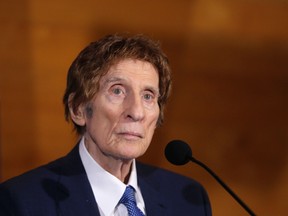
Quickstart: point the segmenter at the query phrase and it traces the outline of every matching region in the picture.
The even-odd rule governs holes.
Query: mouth
[[[122,132],[117,134],[127,139],[134,139],[132,140],[137,139],[142,139],[143,137],[143,135],[139,133],[133,132]]]

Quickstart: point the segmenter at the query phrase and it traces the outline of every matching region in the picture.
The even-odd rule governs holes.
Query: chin
[[[142,139],[141,141],[138,140],[130,140],[129,142],[122,140],[122,142],[120,143],[118,143],[118,150],[115,149],[117,152],[114,151],[115,155],[117,155],[120,157],[118,158],[127,159],[134,159],[139,157],[143,155],[146,151],[149,145],[145,145],[145,144]]]
[[[132,160],[137,158],[143,155],[145,152],[141,151],[137,151],[133,152],[129,151],[130,152],[126,152],[120,155],[120,157],[126,160]]]

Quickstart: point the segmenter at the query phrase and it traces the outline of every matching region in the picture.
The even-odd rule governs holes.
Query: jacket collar
[[[153,172],[153,169],[146,169],[142,164],[138,163],[137,162],[138,181],[145,204],[146,214],[149,215],[166,215],[167,207],[167,205],[165,201],[166,200],[163,196],[159,191],[160,186],[161,182],[159,182],[154,178],[150,176],[151,172]]]
[[[53,196],[58,213],[59,216],[83,215],[88,216],[100,216],[97,204],[95,198],[80,157],[79,152],[79,145],[78,143],[69,154],[50,166],[50,170],[58,175],[57,181],[52,180],[45,183],[56,192],[52,191],[50,196]],[[147,169],[141,164],[137,163],[138,181],[145,204],[146,214],[149,215],[165,215],[166,209],[165,198],[158,190],[160,187],[160,182],[155,182],[155,178],[150,178],[150,173],[154,170]]]
[[[59,215],[68,216],[75,215],[100,216],[100,215],[93,193],[87,177],[86,173],[81,161],[79,153],[79,145],[76,145],[70,153],[65,157],[59,160],[50,167],[51,171],[58,175],[58,180],[45,183],[52,188],[54,188],[55,192],[51,192]]]

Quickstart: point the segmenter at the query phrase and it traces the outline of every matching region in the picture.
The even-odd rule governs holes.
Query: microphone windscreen
[[[189,145],[183,141],[179,140],[174,140],[170,142],[169,142],[166,147],[165,150],[165,155],[167,160],[171,163],[175,165],[183,165],[189,162],[190,158],[192,158],[192,151]]]

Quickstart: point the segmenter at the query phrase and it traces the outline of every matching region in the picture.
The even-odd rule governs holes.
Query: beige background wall
[[[97,39],[104,34],[118,32],[145,33],[162,42],[163,48],[169,56],[174,73],[173,93],[167,108],[165,125],[157,130],[155,138],[148,152],[141,160],[179,172],[196,179],[204,185],[209,193],[215,216],[229,215],[238,216],[246,214],[236,202],[203,170],[193,163],[178,168],[167,163],[163,155],[163,150],[169,141],[176,138],[186,140],[192,146],[195,157],[209,165],[259,215],[286,215],[288,211],[287,203],[288,185],[288,51],[288,0],[220,0],[136,1],[64,0],[60,1],[28,0],[0,0],[0,121],[1,179],[4,180],[47,162],[67,153],[75,143],[76,137],[71,131],[71,127],[64,120],[61,101],[68,67],[79,51],[91,41]]]

